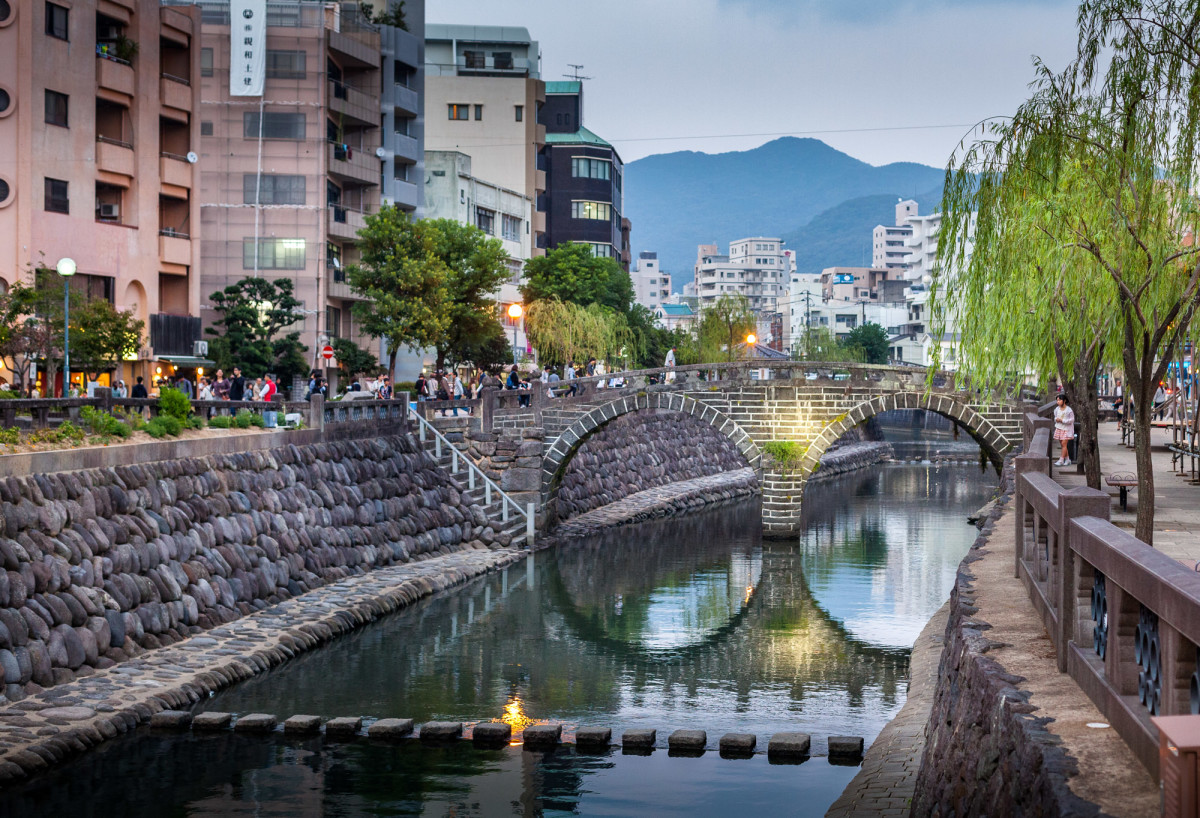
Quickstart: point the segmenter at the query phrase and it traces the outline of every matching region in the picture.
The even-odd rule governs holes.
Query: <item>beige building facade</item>
[[[26,279],[35,268],[53,269],[60,259],[72,258],[78,266],[70,288],[74,299],[103,298],[147,323],[147,334],[134,360],[127,361],[115,377],[153,376],[158,369],[170,374],[173,357],[190,358],[199,301],[199,213],[196,152],[199,141],[199,9],[161,6],[157,0],[10,0],[0,5],[0,288]]]

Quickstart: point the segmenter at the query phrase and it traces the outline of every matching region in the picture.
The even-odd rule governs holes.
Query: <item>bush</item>
[[[68,421],[64,421],[56,428],[49,428],[37,430],[30,435],[29,439],[31,443],[68,443],[76,445],[84,440],[87,433],[81,428]]]
[[[767,441],[762,447],[764,452],[779,465],[784,472],[790,472],[798,468],[807,450],[805,446],[793,441]]]
[[[0,427],[0,445],[15,446],[20,444],[20,430],[16,427],[4,428]]]
[[[185,420],[192,414],[191,400],[178,389],[166,387],[161,390],[158,402],[160,415],[169,415],[181,421]]]
[[[144,430],[154,438],[161,438],[165,436],[178,436],[183,428],[183,422],[178,418],[172,415],[165,414],[161,414],[153,418],[146,426]]]
[[[133,431],[131,427],[113,415],[90,406],[83,406],[80,411],[80,417],[84,424],[91,434],[103,437],[109,437],[114,436],[124,438],[128,438]]]
[[[209,427],[220,429],[230,429],[234,422],[232,418],[226,415],[216,415],[209,420],[208,423]]]
[[[197,415],[192,415],[185,419],[184,424],[185,428],[192,429],[202,429],[205,425],[204,419]]]
[[[147,421],[140,411],[134,410],[124,410],[118,407],[113,409],[113,415],[129,427],[133,431],[139,431],[145,428]]]
[[[233,419],[234,426],[239,429],[248,429],[252,424],[251,418],[254,415],[248,410],[242,408]]]
[[[250,413],[250,424],[255,427],[260,428],[265,428],[265,421],[262,415],[257,413]]]

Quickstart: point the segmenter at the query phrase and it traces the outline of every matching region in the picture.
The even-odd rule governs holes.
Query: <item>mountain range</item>
[[[715,154],[687,151],[652,155],[629,163],[625,169],[625,215],[631,220],[634,255],[640,251],[657,251],[661,268],[671,273],[675,291],[692,279],[697,244],[716,242],[727,253],[730,241],[749,236],[779,236],[793,252],[798,271],[815,272],[836,264],[859,266],[870,263],[871,229],[878,224],[894,224],[894,203],[903,198],[916,198],[922,214],[931,211],[940,201],[944,170],[915,163],[895,163],[874,167],[812,138],[784,137],[750,150]]]

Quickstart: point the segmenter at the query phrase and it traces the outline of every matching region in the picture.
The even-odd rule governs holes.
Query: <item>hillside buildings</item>
[[[917,215],[918,206],[916,200],[901,200],[895,207],[895,224],[890,226],[879,225],[874,228],[872,236],[872,267],[894,270],[907,270],[909,265],[908,255],[911,251],[905,244],[913,236],[913,227],[908,221]]]
[[[81,299],[103,298],[147,323],[148,336],[133,360],[125,362],[116,377],[148,376],[194,356],[200,305],[198,175],[194,154],[200,141],[200,10],[187,7],[160,7],[158,0],[113,0],[100,5],[64,2],[0,2],[0,289],[28,279],[33,269],[53,270],[60,258],[74,259],[78,271],[70,280],[71,293]]]
[[[723,294],[739,294],[746,297],[754,311],[760,313],[774,312],[778,301],[787,294],[791,271],[791,256],[779,238],[763,237],[752,237],[732,241],[728,255],[720,254],[717,244],[698,245],[694,282],[701,310],[714,303]]]

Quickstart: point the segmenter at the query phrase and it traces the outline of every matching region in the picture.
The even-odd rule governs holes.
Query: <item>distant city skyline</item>
[[[542,47],[542,79],[555,81],[575,71],[568,64],[583,64],[587,127],[614,143],[627,163],[651,154],[688,150],[713,153],[750,149],[783,135],[811,136],[873,165],[907,161],[942,167],[972,124],[989,117],[1011,113],[1028,94],[1035,54],[1054,69],[1062,68],[1074,53],[1076,4],[1070,0],[938,0],[885,3],[866,0],[614,0],[601,11],[570,3],[530,0],[518,3],[489,0],[426,0],[428,22],[525,26]]]

